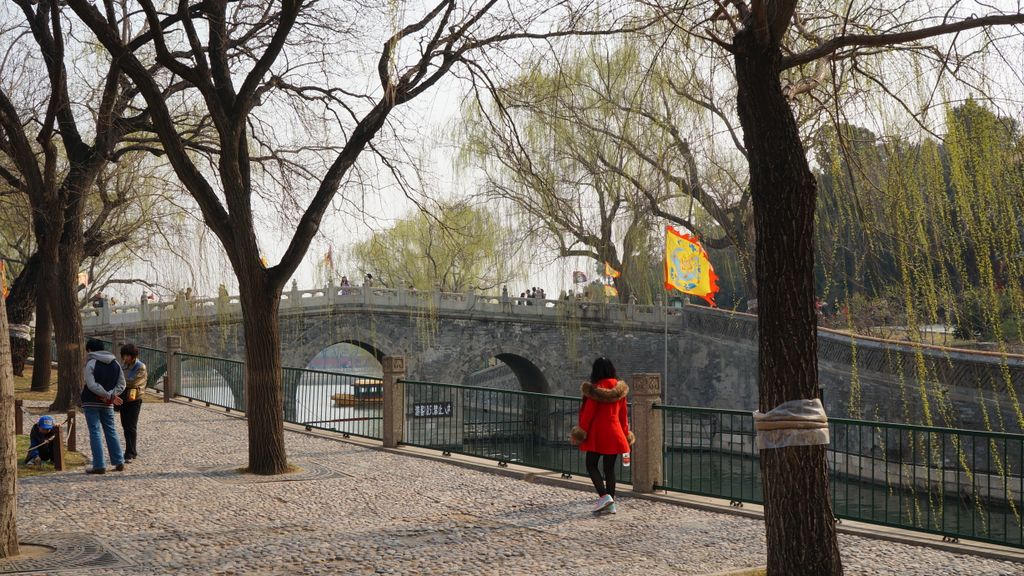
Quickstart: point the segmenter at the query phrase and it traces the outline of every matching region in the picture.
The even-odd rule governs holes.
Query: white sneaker
[[[595,504],[592,509],[592,512],[596,514],[601,512],[613,504],[613,498],[609,495],[605,495],[600,498]]]

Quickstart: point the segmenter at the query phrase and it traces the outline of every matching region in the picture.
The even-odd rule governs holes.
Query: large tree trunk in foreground
[[[284,442],[282,372],[280,353],[280,331],[278,313],[280,298],[280,292],[267,286],[266,274],[262,270],[251,274],[239,274],[240,290],[240,301],[242,306],[245,347],[246,375],[245,399],[248,425],[249,471],[256,474],[270,475],[284,473],[288,468]]]
[[[77,296],[78,282],[78,268],[82,260],[83,235],[80,209],[69,208],[60,242],[60,253],[51,302],[50,314],[57,345],[58,379],[57,393],[54,402],[50,407],[50,411],[65,411],[79,404],[81,391],[84,385],[83,367],[85,358],[82,325]]]
[[[759,330],[759,410],[767,411],[786,401],[818,398],[813,269],[813,234],[816,188],[789,104],[782,93],[779,77],[780,49],[761,47],[750,29],[735,35],[738,111],[748,152],[756,234],[756,268]],[[825,446],[803,446],[763,450],[760,457],[764,491],[769,576],[818,576],[843,574],[830,500]]]
[[[17,513],[17,456],[14,432],[14,382],[11,367],[11,357],[7,338],[0,338],[0,559],[19,554],[16,525]],[[6,308],[0,305],[0,334],[6,334],[8,329]]]

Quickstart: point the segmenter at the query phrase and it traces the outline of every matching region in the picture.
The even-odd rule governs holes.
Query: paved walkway
[[[96,476],[75,473],[26,479],[20,483],[19,526],[23,540],[55,532],[92,533],[124,559],[120,567],[65,572],[87,574],[518,574],[615,575],[704,574],[764,564],[765,546],[761,521],[621,496],[618,515],[595,518],[588,513],[591,494],[469,470],[464,468],[297,433],[287,433],[287,445],[292,461],[307,470],[295,480],[253,483],[225,470],[245,465],[245,422],[215,412],[179,404],[146,404],[141,417],[140,459],[125,472]],[[1024,575],[1023,565],[843,535],[840,540],[847,574],[954,575]],[[78,445],[89,447],[84,434]]]

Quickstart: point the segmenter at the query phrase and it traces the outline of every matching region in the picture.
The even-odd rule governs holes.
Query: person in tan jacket
[[[124,459],[128,462],[137,458],[137,429],[140,412],[143,403],[142,395],[147,383],[148,374],[146,366],[139,358],[139,348],[131,342],[122,346],[120,351],[126,383],[125,389],[121,396],[123,403],[119,408],[125,439]]]

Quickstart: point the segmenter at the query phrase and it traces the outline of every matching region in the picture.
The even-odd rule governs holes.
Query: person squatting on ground
[[[627,400],[628,386],[617,378],[615,367],[608,358],[600,357],[594,361],[590,381],[581,385],[583,400],[580,408],[578,425],[573,427],[569,438],[586,454],[586,467],[599,497],[593,508],[594,513],[616,513],[615,494],[615,468],[618,456],[629,452],[635,437],[629,429]],[[603,459],[603,477],[597,465]]]
[[[87,359],[84,369],[85,386],[81,394],[82,405],[88,427],[92,457],[92,468],[85,470],[89,474],[102,474],[106,472],[103,450],[104,438],[105,438],[109,459],[117,471],[124,471],[124,459],[115,424],[113,406],[122,404],[121,393],[125,390],[126,380],[121,367],[112,353],[104,350],[102,341],[91,339],[86,343]]]
[[[43,462],[53,462],[53,444],[56,433],[54,429],[55,424],[53,418],[48,415],[44,415],[32,427],[30,431],[30,441],[25,463],[39,466]]]
[[[137,428],[140,411],[143,403],[142,395],[147,383],[148,374],[146,365],[139,358],[140,351],[136,345],[129,343],[121,347],[120,352],[126,383],[125,391],[120,395],[123,404],[114,409],[120,412],[121,421],[125,438],[124,461],[129,462],[138,457],[137,448]]]

